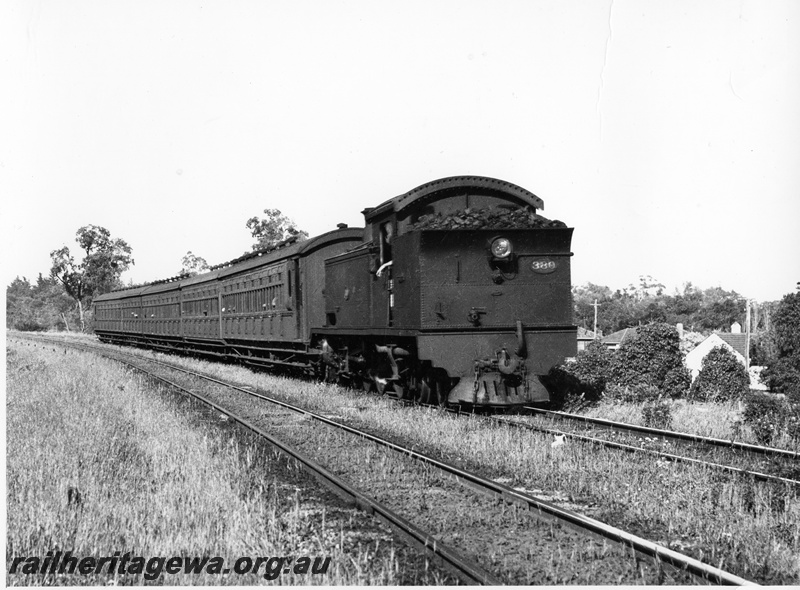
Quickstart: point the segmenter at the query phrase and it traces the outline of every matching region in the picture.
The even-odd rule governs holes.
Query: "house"
[[[595,333],[580,326],[578,326],[577,331],[577,351],[579,352],[586,349],[589,344],[596,339]]]
[[[602,342],[609,350],[616,351],[624,341],[629,339],[636,335],[637,327],[630,327],[613,333],[603,338]]]
[[[738,322],[734,322],[731,327],[731,332],[727,333],[723,332],[715,332],[709,336],[686,354],[685,363],[692,376],[692,381],[696,378],[702,366],[702,362],[706,355],[713,349],[717,347],[722,347],[726,348],[732,352],[736,358],[744,367],[749,369],[748,365],[747,344],[747,334],[741,333],[741,327]]]

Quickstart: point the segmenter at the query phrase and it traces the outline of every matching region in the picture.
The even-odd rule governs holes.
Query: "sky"
[[[0,165],[2,280],[49,273],[51,251],[66,245],[76,254],[75,231],[88,224],[103,226],[132,246],[135,264],[122,278],[137,283],[175,276],[188,250],[214,264],[238,257],[254,243],[244,223],[267,208],[278,208],[312,236],[334,229],[339,222],[363,226],[362,210],[435,179],[455,175],[484,175],[518,184],[545,200],[544,215],[574,227],[572,281],[622,288],[649,274],[673,292],[689,282],[702,288],[721,287],[759,301],[772,301],[796,290],[800,266],[800,2],[708,0],[397,1],[153,0],[5,1],[0,12]]]

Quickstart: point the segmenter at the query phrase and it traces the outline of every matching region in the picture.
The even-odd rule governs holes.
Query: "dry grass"
[[[70,551],[81,557],[130,552],[139,556],[224,556],[227,564],[242,556],[331,556],[329,573],[318,576],[287,574],[278,583],[335,585],[394,584],[408,581],[399,576],[391,541],[385,534],[370,538],[347,531],[349,524],[360,531],[360,514],[340,509],[327,509],[320,499],[291,481],[283,483],[295,467],[261,445],[199,420],[197,412],[179,411],[118,364],[91,356],[9,344],[7,356],[7,563],[17,556],[44,558],[48,551]],[[7,584],[68,584],[143,583],[142,577],[104,574],[95,575],[7,575]],[[266,582],[260,575],[167,575],[151,583],[186,584],[256,584]]]
[[[425,408],[399,408],[390,401],[358,392],[318,383],[302,382],[253,372],[241,367],[210,363],[170,356],[169,360],[231,380],[270,390],[302,406],[408,441],[430,453],[485,472],[515,486],[712,563],[745,578],[769,584],[800,584],[800,502],[793,490],[777,488],[769,484],[754,483],[693,466],[655,463],[650,459],[576,443],[551,449],[552,439],[536,433],[488,425],[477,419],[465,419]],[[739,408],[704,404],[705,412],[696,411],[700,405],[677,402],[672,413],[675,429],[728,439]],[[597,409],[603,417],[641,423],[641,407],[620,406]]]
[[[755,444],[761,444],[750,428],[742,420],[744,405],[742,401],[732,401],[723,403],[701,402],[691,402],[684,400],[669,400],[668,404],[672,421],[672,430],[727,440],[734,440]],[[643,425],[642,404],[624,404],[609,402],[602,402],[582,412],[587,416],[601,418],[634,424]],[[781,437],[771,443],[771,446],[800,452],[800,440],[793,440],[784,432]]]
[[[240,367],[180,359],[183,363],[228,379],[268,389],[304,407],[415,443],[415,447],[485,472],[531,492],[713,564],[745,578],[769,584],[800,584],[800,502],[795,491],[727,476],[696,466],[654,463],[651,459],[580,444],[569,444],[553,449],[551,438],[535,433],[487,425],[479,419],[459,418],[427,408],[399,408],[389,400],[324,384],[303,382],[255,373]],[[674,417],[676,429],[729,439],[736,408],[706,404],[707,412],[697,412],[697,405],[678,403]],[[641,407],[618,407],[619,414],[603,416],[613,419],[641,418]]]

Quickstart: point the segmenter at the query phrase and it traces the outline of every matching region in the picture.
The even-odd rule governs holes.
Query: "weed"
[[[672,429],[671,403],[662,400],[658,400],[644,405],[642,409],[642,417],[644,425],[648,427],[663,429]]]

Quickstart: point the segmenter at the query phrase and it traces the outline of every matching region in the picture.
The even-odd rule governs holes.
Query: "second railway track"
[[[668,461],[692,463],[740,476],[750,477],[756,480],[791,486],[796,488],[800,487],[800,453],[785,449],[750,444],[739,441],[721,439],[565,413],[542,410],[538,408],[527,408],[533,415],[510,419],[498,420],[516,427],[530,428],[555,435],[564,435],[571,439],[631,452],[643,452]]]

